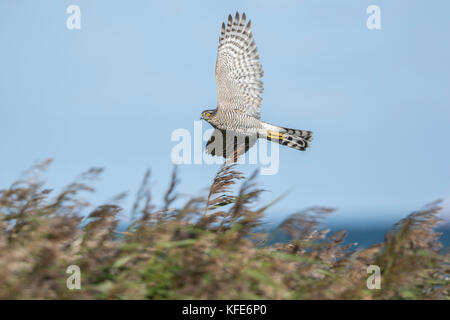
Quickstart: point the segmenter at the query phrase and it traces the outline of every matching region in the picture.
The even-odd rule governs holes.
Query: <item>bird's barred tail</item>
[[[283,145],[299,150],[303,151],[310,146],[313,136],[311,131],[294,129],[282,127],[277,126],[264,123],[266,138],[267,140],[277,142],[282,145]]]

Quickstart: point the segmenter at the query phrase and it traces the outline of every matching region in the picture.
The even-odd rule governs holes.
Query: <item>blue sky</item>
[[[262,116],[264,121],[289,127],[313,130],[315,135],[312,148],[305,152],[280,148],[280,168],[277,175],[259,177],[260,185],[269,190],[264,200],[269,201],[290,189],[288,196],[268,213],[270,217],[278,218],[311,205],[331,206],[340,209],[336,217],[366,226],[385,219],[393,221],[433,200],[450,196],[450,45],[448,41],[450,2],[446,1],[272,1],[135,1],[78,0],[64,1],[29,1],[0,1],[0,187],[6,187],[35,161],[51,157],[56,160],[48,173],[49,186],[59,188],[93,165],[107,168],[92,201],[102,202],[123,191],[134,194],[146,169],[153,168],[152,178],[155,197],[160,198],[167,185],[172,167],[170,152],[175,144],[169,139],[173,130],[179,128],[193,129],[193,121],[198,120],[202,110],[216,106],[216,87],[214,73],[217,43],[221,22],[238,9],[253,20],[253,31],[265,73],[264,80],[265,88]],[[204,191],[218,169],[218,165],[181,165],[179,169],[181,181],[180,192],[194,194]],[[81,30],[68,30],[66,9],[71,3],[81,7]],[[381,30],[368,30],[366,9],[371,3],[381,7]],[[243,166],[245,173],[253,171],[256,166]]]

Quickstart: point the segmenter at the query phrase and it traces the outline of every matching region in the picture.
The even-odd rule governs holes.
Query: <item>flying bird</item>
[[[206,146],[207,153],[216,156],[220,156],[237,161],[237,157],[248,151],[256,142],[257,138],[266,139],[302,151],[309,147],[312,136],[312,131],[294,129],[273,125],[260,120],[260,111],[262,102],[263,84],[261,80],[263,76],[263,71],[258,52],[251,30],[251,21],[246,22],[246,16],[244,12],[241,17],[237,11],[234,18],[229,14],[227,23],[222,23],[221,32],[219,38],[216,66],[216,77],[218,97],[217,109],[203,111],[201,117],[215,128]]]

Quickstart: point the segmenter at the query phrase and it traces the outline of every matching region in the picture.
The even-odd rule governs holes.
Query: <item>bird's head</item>
[[[201,119],[203,119],[207,121],[208,121],[216,114],[216,110],[206,110],[201,113]]]

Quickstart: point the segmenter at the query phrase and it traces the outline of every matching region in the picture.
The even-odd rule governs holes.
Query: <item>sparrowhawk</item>
[[[260,120],[260,110],[262,102],[263,84],[260,79],[263,75],[263,70],[251,29],[251,21],[246,22],[246,16],[244,12],[240,18],[238,11],[233,19],[230,14],[227,23],[222,24],[218,47],[218,52],[216,64],[216,77],[218,96],[217,109],[203,111],[200,117],[212,125],[215,129],[206,146],[208,154],[221,156],[227,159],[234,158],[235,162],[238,156],[244,153],[255,144],[258,138],[266,139],[302,151],[309,147],[312,136],[312,131],[292,129],[266,123]]]

